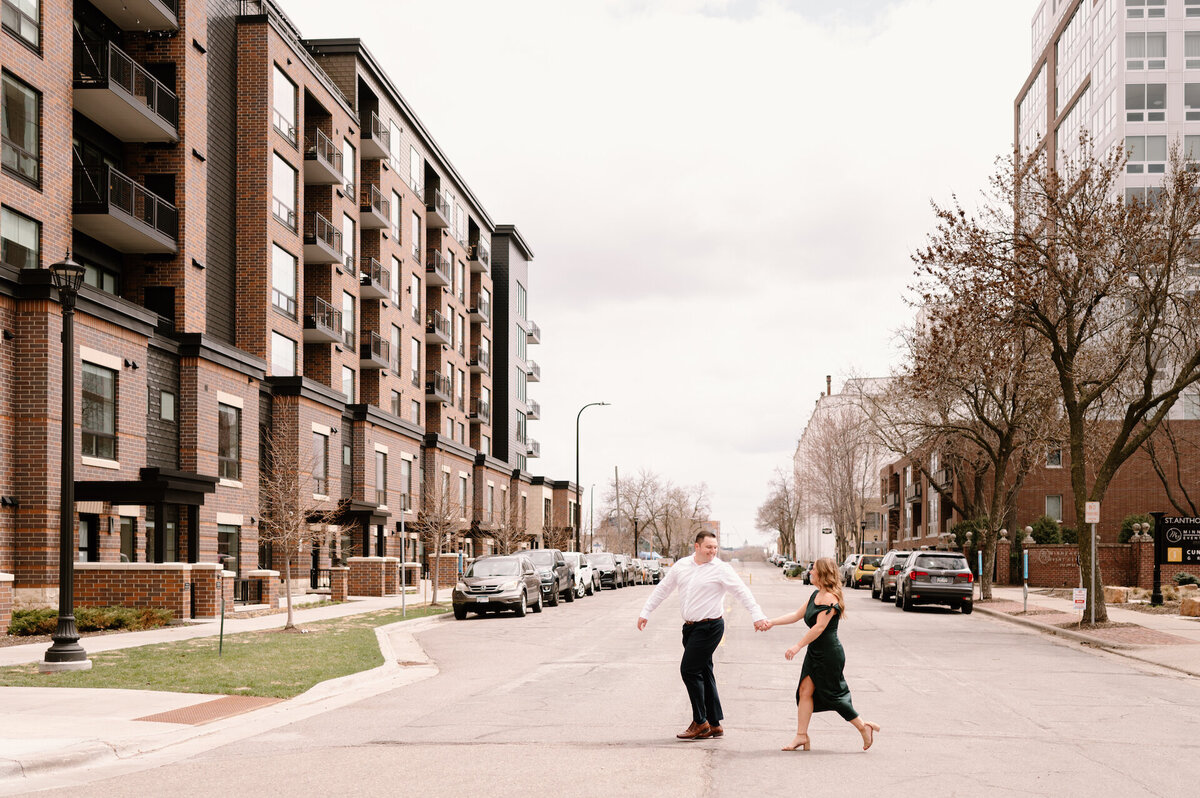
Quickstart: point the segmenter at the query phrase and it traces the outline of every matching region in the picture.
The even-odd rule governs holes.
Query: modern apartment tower
[[[1,0],[0,69],[3,80],[3,165],[0,182],[0,572],[12,573],[18,600],[49,601],[57,590],[62,317],[48,267],[68,254],[87,269],[75,322],[76,500],[78,561],[92,564],[217,563],[237,576],[280,566],[284,554],[260,543],[257,527],[267,441],[280,445],[311,481],[314,500],[337,517],[292,564],[303,577],[353,556],[420,559],[424,552],[414,530],[433,484],[462,510],[446,550],[472,557],[495,550],[491,530],[501,507],[519,507],[533,546],[551,519],[571,509],[527,470],[539,447],[524,425],[538,414],[525,389],[541,375],[525,348],[541,335],[527,315],[531,248],[513,225],[497,225],[385,71],[359,39],[305,40],[274,0]],[[563,502],[562,511],[546,512],[543,498]]]

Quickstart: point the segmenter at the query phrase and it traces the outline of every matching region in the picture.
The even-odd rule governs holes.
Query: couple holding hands
[[[862,736],[864,750],[870,748],[879,724],[861,719],[854,709],[843,675],[845,656],[837,635],[838,622],[846,609],[835,562],[827,557],[815,562],[812,580],[817,587],[805,607],[773,619],[767,619],[747,587],[728,564],[717,557],[719,546],[715,535],[707,530],[696,536],[694,554],[675,563],[647,600],[636,623],[639,630],[645,629],[650,614],[674,589],[679,591],[683,620],[683,655],[679,671],[689,694],[693,715],[691,725],[676,737],[687,741],[723,737],[722,712],[713,671],[712,656],[724,633],[723,601],[726,591],[734,594],[753,616],[755,629],[761,631],[803,620],[809,628],[802,638],[784,653],[789,661],[807,647],[797,691],[797,735],[782,750],[810,749],[808,726],[813,712],[835,711],[854,726]]]

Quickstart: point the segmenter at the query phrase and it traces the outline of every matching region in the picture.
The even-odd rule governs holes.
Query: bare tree
[[[794,475],[785,473],[782,468],[776,468],[775,473],[769,484],[769,492],[765,501],[758,507],[756,517],[756,528],[762,531],[777,533],[779,538],[779,552],[791,560],[796,560],[796,544],[795,535],[796,525],[799,519],[800,505],[798,489]]]
[[[464,526],[468,508],[452,492],[450,472],[442,468],[442,459],[435,450],[427,450],[423,472],[421,498],[422,504],[416,524],[417,530],[425,550],[430,560],[430,576],[432,583],[432,604],[437,605],[442,554],[452,545],[455,536]]]
[[[518,505],[518,498],[515,491],[503,491],[500,505],[495,513],[492,534],[500,554],[511,554],[520,549],[521,545],[529,540],[525,519],[520,516]]]
[[[618,525],[631,524],[637,519],[639,538],[643,530],[657,528],[663,515],[663,484],[661,479],[655,472],[641,468],[634,477],[621,481],[619,495],[619,507],[615,481],[609,483],[608,488],[604,496],[604,510],[606,514],[616,514],[620,519]],[[633,548],[633,536],[630,528],[628,540],[619,542],[616,551],[625,550],[627,545],[633,556],[637,557],[637,553]]]
[[[299,568],[303,545],[317,536],[328,535],[336,513],[327,500],[316,499],[313,495],[323,495],[327,490],[319,483],[326,464],[319,464],[312,439],[305,446],[299,441],[293,424],[278,421],[279,426],[265,432],[262,445],[264,456],[260,468],[260,508],[259,539],[282,551],[287,617],[284,629],[295,629],[292,596],[292,568],[294,561]]]
[[[1146,441],[1145,450],[1152,467],[1164,488],[1168,501],[1179,515],[1193,517],[1200,516],[1200,443],[1195,436],[1194,429],[1177,430],[1171,422],[1167,421]]]
[[[656,516],[652,523],[654,536],[658,543],[658,551],[665,556],[674,557],[685,556],[694,539],[711,515],[711,509],[707,485],[703,482],[694,486],[680,486],[668,485],[661,498],[661,516]]]

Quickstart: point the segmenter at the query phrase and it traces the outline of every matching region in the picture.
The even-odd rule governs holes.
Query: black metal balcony
[[[306,136],[304,160],[304,180],[306,184],[340,185],[346,182],[342,172],[342,153],[322,131],[317,130]]]
[[[534,360],[527,361],[528,371],[527,378],[528,382],[539,382],[541,375],[539,364]]]
[[[342,343],[342,312],[325,300],[319,297],[311,297],[307,304],[307,311],[304,318],[304,339],[306,343]]]
[[[173,254],[177,252],[178,216],[176,207],[119,171],[107,165],[100,167],[76,167],[74,171],[73,192],[73,227],[122,252],[144,254]]]
[[[430,228],[447,228],[451,227],[452,213],[449,204],[441,190],[429,190],[426,196],[426,226]]]
[[[317,263],[330,264],[342,262],[344,257],[341,231],[320,213],[312,212],[304,215],[304,257],[306,263]]]
[[[450,377],[435,371],[427,371],[425,383],[426,401],[436,401],[451,404],[453,399],[452,383]]]
[[[536,420],[540,418],[540,404],[534,400],[527,400],[527,410],[526,417],[530,420]]]
[[[177,0],[90,0],[94,6],[123,30],[134,31],[172,31],[179,29]]]
[[[390,271],[382,266],[376,258],[367,258],[361,261],[360,282],[360,296],[364,299],[389,299],[391,284],[391,276]]]
[[[383,229],[390,227],[390,209],[391,201],[385,197],[382,191],[375,185],[367,184],[362,187],[360,202],[360,224],[363,229]]]
[[[178,142],[178,98],[172,91],[112,42],[76,40],[74,50],[74,108],[125,142]]]
[[[472,302],[468,310],[469,317],[473,322],[490,323],[490,298],[480,293],[478,293],[472,297]]]
[[[435,251],[427,258],[425,271],[427,284],[431,286],[451,286],[451,272],[449,260],[440,252]]]
[[[528,343],[540,344],[540,328],[534,321],[528,321],[526,333]]]
[[[468,365],[471,372],[485,374],[490,373],[490,351],[480,346],[472,346]]]
[[[386,340],[373,331],[367,333],[363,338],[363,345],[360,351],[360,369],[385,369],[391,365],[390,356],[390,342]]]
[[[438,343],[451,347],[453,340],[453,334],[450,320],[438,311],[434,310],[426,313],[426,343]]]
[[[384,159],[389,157],[390,151],[390,129],[379,117],[374,111],[369,114],[369,124],[363,128],[360,148],[363,159],[368,160]]]
[[[914,482],[913,484],[905,486],[905,501],[910,503],[919,501],[922,494],[920,482]]]
[[[490,424],[491,416],[489,402],[483,400],[478,398],[472,398],[468,417],[469,421],[475,423]]]
[[[473,272],[487,273],[490,268],[490,250],[487,244],[484,240],[480,239],[470,249],[469,263]]]

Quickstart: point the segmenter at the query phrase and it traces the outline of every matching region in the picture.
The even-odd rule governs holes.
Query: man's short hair
[[[715,533],[709,530],[703,530],[696,535],[695,542],[696,544],[700,544],[704,538],[709,537],[715,538],[717,537]]]

